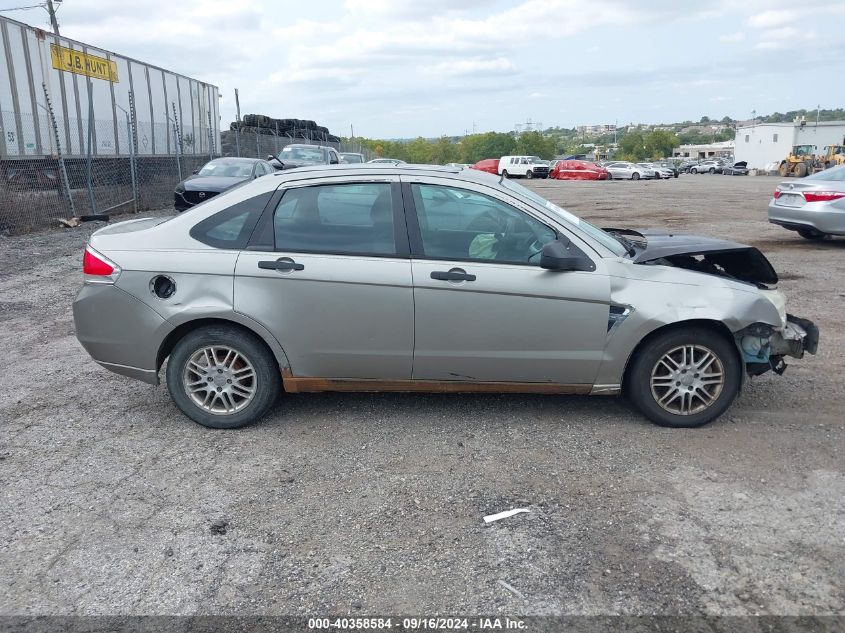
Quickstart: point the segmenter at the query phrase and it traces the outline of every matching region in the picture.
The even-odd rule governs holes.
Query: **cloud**
[[[744,40],[744,34],[741,32],[736,32],[736,33],[721,35],[719,38],[720,41],[725,42],[740,42]]]
[[[795,21],[799,16],[798,12],[791,10],[769,10],[749,17],[748,24],[754,28],[762,29],[780,26]]]
[[[518,67],[510,60],[500,57],[501,58],[489,59],[451,60],[427,67],[422,70],[436,76],[481,76],[485,75],[502,76],[512,75],[518,72]]]

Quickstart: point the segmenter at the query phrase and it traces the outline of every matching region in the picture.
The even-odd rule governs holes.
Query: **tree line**
[[[416,164],[475,163],[483,159],[498,158],[507,155],[529,155],[551,160],[557,156],[584,153],[589,153],[590,149],[581,145],[578,140],[563,140],[550,134],[536,131],[530,131],[519,134],[498,132],[489,132],[458,137],[442,137],[435,139],[418,138],[408,141],[379,139],[355,138],[355,142],[376,156],[397,159]],[[619,159],[632,160],[655,159],[671,156],[672,149],[680,144],[679,136],[665,131],[655,131],[644,133],[635,131],[622,135],[619,141],[619,151],[615,157]]]

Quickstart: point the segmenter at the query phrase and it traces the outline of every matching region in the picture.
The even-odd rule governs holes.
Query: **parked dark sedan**
[[[181,212],[209,199],[222,192],[246,181],[275,172],[274,167],[266,161],[260,159],[227,157],[215,159],[210,161],[176,186],[174,194],[174,205],[176,210]]]
[[[735,163],[731,166],[724,166],[722,170],[722,175],[744,176],[748,176],[749,172],[746,161],[740,161]]]

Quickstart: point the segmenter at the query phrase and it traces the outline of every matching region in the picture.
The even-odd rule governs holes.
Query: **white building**
[[[733,141],[724,141],[705,144],[689,144],[683,145],[673,150],[673,157],[680,158],[702,159],[718,157],[728,157],[733,156],[735,149]]]
[[[735,161],[746,161],[749,168],[764,169],[785,159],[794,145],[814,145],[816,154],[825,154],[825,146],[845,143],[845,121],[832,121],[834,122],[776,123],[758,123],[737,128],[735,142]]]

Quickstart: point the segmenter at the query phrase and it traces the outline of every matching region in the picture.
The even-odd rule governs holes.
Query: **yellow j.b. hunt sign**
[[[116,62],[101,57],[88,54],[51,43],[51,56],[53,68],[117,83],[119,81]]]

